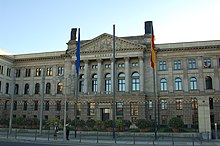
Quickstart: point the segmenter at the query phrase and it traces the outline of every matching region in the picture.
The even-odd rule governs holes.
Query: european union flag
[[[79,75],[80,63],[80,28],[78,28],[78,39],[76,53],[76,71],[77,77]]]

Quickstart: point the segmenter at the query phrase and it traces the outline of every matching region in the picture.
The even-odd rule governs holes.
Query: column
[[[144,92],[144,71],[143,58],[142,56],[137,57],[139,58],[139,62],[140,76],[140,92]]]
[[[88,78],[89,73],[88,72],[89,70],[88,65],[89,61],[88,60],[84,60],[84,66],[85,64],[84,68],[85,66],[84,75],[84,93],[87,94],[88,92],[88,84],[89,76]]]
[[[203,70],[203,68],[202,57],[198,57],[197,62],[198,60],[198,71],[199,75],[198,82],[198,88],[200,91],[204,91],[204,87],[205,89],[204,85]]]
[[[101,93],[102,89],[102,79],[101,81],[102,77],[102,70],[101,66],[102,60],[100,59],[97,60],[98,64],[98,82],[97,80],[98,84],[98,91],[96,92]]]
[[[75,81],[76,77],[75,79],[76,71],[76,62],[73,58],[71,61],[71,72],[72,84],[71,82],[72,85],[70,90],[73,91],[74,96],[75,94]]]
[[[218,90],[219,90],[220,86],[219,88],[219,73],[218,68],[219,70],[218,63],[218,58],[219,57],[215,56],[213,58],[212,66],[213,64],[214,72],[213,85],[213,89]]]
[[[130,70],[129,66],[129,62],[130,58],[128,57],[123,58],[125,59],[125,92],[130,92],[130,71],[129,68]]]
[[[65,58],[64,71],[64,77],[62,81],[64,86],[64,89],[62,90],[64,90],[66,95],[70,94],[71,93],[70,88],[71,82],[72,78],[71,80],[71,74],[70,76],[71,72],[71,65],[70,58],[68,57]],[[67,83],[66,83],[63,81],[67,81]]]
[[[32,95],[34,94],[34,85],[35,87],[34,83],[34,79],[36,71],[36,67],[35,66],[31,68],[31,77],[29,87],[29,94]]]
[[[186,68],[188,68],[187,64],[188,66],[187,62],[188,63],[186,58],[183,58],[181,64],[182,62],[182,66],[181,66],[183,70],[183,90],[184,92],[188,92],[189,91],[189,87],[187,86],[189,86],[188,81],[189,81],[188,76],[188,69]]]
[[[51,93],[52,95],[56,95],[56,91],[57,87],[56,89],[57,81],[56,77],[57,71],[57,67],[55,66],[51,67],[53,68],[53,78],[51,86]]]

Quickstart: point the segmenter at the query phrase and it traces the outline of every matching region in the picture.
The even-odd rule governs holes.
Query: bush
[[[177,117],[174,117],[170,119],[168,124],[169,126],[169,127],[178,129],[183,128],[184,124],[183,120],[181,118]]]
[[[111,120],[106,120],[108,121],[104,121],[104,124],[105,128],[112,128],[113,126],[113,121]]]
[[[92,119],[88,119],[86,122],[87,127],[92,128],[94,128],[95,124],[96,126],[96,121]]]
[[[143,129],[152,127],[153,123],[149,120],[143,119],[138,119],[136,125],[139,129]]]

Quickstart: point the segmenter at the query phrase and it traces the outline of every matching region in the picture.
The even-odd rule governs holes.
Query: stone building
[[[79,83],[76,89],[76,80],[75,53],[77,45],[76,36],[76,29],[72,29],[70,39],[67,45],[67,50],[63,51],[13,55],[3,53],[0,57],[0,119],[5,118],[9,118],[11,108],[13,108],[13,117],[40,117],[40,108],[43,107],[43,119],[63,119],[65,97],[67,102],[67,118],[72,120],[76,118],[75,111],[75,103],[77,100],[77,118],[86,120],[91,119],[107,120],[113,118],[113,104],[115,99],[115,117],[133,121],[144,118],[155,120],[155,115],[160,125],[166,125],[171,117],[177,116],[182,118],[185,124],[190,127],[199,123],[199,128],[200,132],[211,131],[211,126],[215,123],[220,123],[220,116],[218,112],[220,109],[220,76],[219,72],[220,68],[220,40],[210,41],[186,42],[177,43],[155,44],[157,60],[155,73],[156,77],[155,95],[154,90],[153,72],[150,63],[150,43],[151,35],[148,26],[145,22],[145,34],[140,36],[116,37],[115,72],[115,80],[113,80],[113,35],[104,33],[90,40],[82,40],[81,45]],[[115,83],[115,96],[113,96],[113,83]],[[75,92],[78,87],[78,93]]]

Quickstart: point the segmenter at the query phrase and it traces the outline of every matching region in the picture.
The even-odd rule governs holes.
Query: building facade
[[[170,118],[177,116],[183,118],[184,124],[189,127],[198,124],[201,132],[211,131],[211,126],[215,123],[220,123],[220,116],[218,112],[220,109],[220,40],[159,44],[155,45],[156,49],[155,92],[154,87],[153,71],[150,65],[150,41],[151,37],[146,24],[145,35],[125,37],[116,37],[115,62],[115,79],[113,79],[113,36],[105,33],[90,40],[81,41],[80,66],[80,72],[78,78],[78,87],[76,80],[75,54],[77,45],[76,37],[76,29],[72,29],[70,39],[67,45],[67,51],[62,51],[41,53],[14,55],[0,55],[0,119],[9,118],[11,107],[13,117],[33,117],[40,118],[40,108],[43,107],[43,120],[52,119],[56,118],[60,119],[64,119],[64,103],[66,100],[67,114],[67,118],[72,120],[76,117],[83,120],[92,119],[98,119],[104,121],[113,118],[113,109],[115,100],[115,118],[121,118],[135,122],[136,120],[145,118],[153,120],[156,118],[160,125],[167,125]],[[113,83],[115,86],[115,97],[113,94]],[[77,112],[74,111],[77,101]]]

